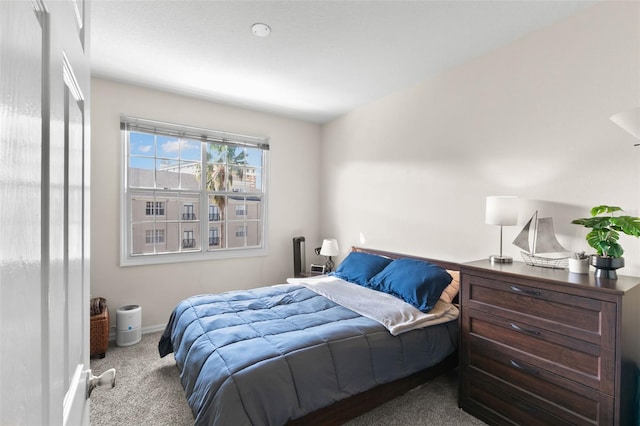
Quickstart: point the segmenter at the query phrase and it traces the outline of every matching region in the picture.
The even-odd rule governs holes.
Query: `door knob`
[[[101,386],[109,386],[109,388],[113,388],[115,386],[115,382],[116,370],[113,368],[104,372],[98,376],[94,376],[90,370],[87,376],[87,398],[89,398],[94,388]]]

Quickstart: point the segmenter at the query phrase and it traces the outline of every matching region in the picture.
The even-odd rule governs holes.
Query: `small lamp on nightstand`
[[[326,266],[325,271],[326,273],[331,272],[334,266],[334,262],[332,261],[331,257],[339,254],[339,249],[338,244],[336,239],[324,239],[320,251],[320,255],[329,257],[328,258],[325,265]]]
[[[502,251],[502,226],[512,226],[517,224],[518,214],[518,198],[514,196],[488,196],[486,199],[486,224],[495,225],[500,225],[500,251],[499,255],[491,255],[490,259],[492,263],[512,263],[513,259],[508,256],[503,256]]]

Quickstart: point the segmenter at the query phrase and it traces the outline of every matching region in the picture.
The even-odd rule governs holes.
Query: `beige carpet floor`
[[[168,426],[193,425],[194,418],[188,405],[180,382],[177,368],[172,355],[161,359],[158,354],[157,345],[161,332],[144,335],[141,342],[127,347],[116,347],[112,341],[104,359],[91,359],[91,367],[95,376],[110,368],[117,368],[116,387],[112,389],[98,388],[92,392],[90,419],[92,426],[137,426],[141,425]],[[424,385],[405,394],[348,423],[349,426],[390,425],[412,426],[427,425],[457,426],[462,425],[484,425],[484,423],[461,410],[457,406],[457,369],[430,381]]]

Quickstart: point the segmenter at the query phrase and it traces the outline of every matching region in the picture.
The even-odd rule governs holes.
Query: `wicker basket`
[[[110,324],[109,310],[105,302],[104,307],[101,313],[95,315],[91,315],[90,320],[90,356],[99,356],[100,358],[104,358],[108,348]]]

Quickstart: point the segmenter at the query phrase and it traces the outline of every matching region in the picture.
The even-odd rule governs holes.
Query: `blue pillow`
[[[335,271],[330,274],[347,281],[358,284],[362,286],[367,286],[369,279],[385,268],[392,260],[392,259],[372,254],[360,252],[350,252],[348,256],[343,260]]]
[[[401,258],[393,261],[383,270],[369,280],[369,287],[395,296],[414,306],[421,311],[426,313],[434,307],[443,291],[453,279],[444,268],[421,260],[406,258]]]

